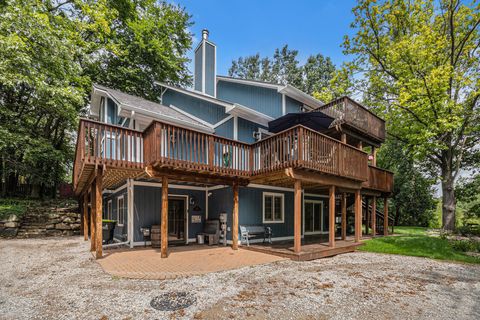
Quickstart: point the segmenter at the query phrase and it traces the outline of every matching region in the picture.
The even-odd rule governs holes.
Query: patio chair
[[[240,226],[241,243],[246,242],[247,246],[249,246],[249,233],[246,227],[242,226]]]

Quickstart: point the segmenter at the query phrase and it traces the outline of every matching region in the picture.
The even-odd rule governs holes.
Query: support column
[[[347,143],[347,138],[345,133],[342,133],[341,136],[341,142],[343,143]]]
[[[237,251],[238,247],[238,231],[239,227],[238,223],[238,215],[239,195],[238,197],[239,189],[238,182],[234,180],[233,187],[233,204],[232,225],[232,249]]]
[[[365,222],[366,220],[365,229],[365,234],[368,235],[369,231],[370,214],[369,205],[369,197],[367,196],[365,196],[366,211]]]
[[[342,193],[341,206],[341,215],[342,213],[341,222],[341,236],[342,240],[346,240],[346,236],[347,218],[346,212],[347,206],[347,197],[346,193]]]
[[[82,222],[83,220],[83,230],[84,240],[87,241],[88,241],[88,192],[86,192],[83,196],[83,200],[82,198],[83,203],[82,207],[83,213]]]
[[[376,200],[377,200],[376,196],[373,196],[372,201],[372,206],[371,221],[372,237],[375,237],[376,235]]]
[[[329,189],[329,247],[335,247],[335,186],[330,186]]]
[[[372,165],[375,166],[376,166],[377,160],[377,150],[373,145],[372,148]]]
[[[294,185],[294,252],[298,254],[301,250],[301,181],[299,180],[295,180]]]
[[[91,244],[90,251],[96,251],[95,242],[95,214],[96,193],[94,191],[94,183],[92,183],[92,187],[90,193],[90,240]]]
[[[355,205],[354,203],[355,209],[355,242],[359,242],[361,240],[362,234],[362,207],[360,190],[355,190]]]
[[[102,258],[103,253],[102,246],[102,187],[103,171],[100,167],[97,171],[97,175],[95,179],[95,186],[94,190],[95,196],[95,243],[96,259]]]
[[[161,238],[161,258],[168,258],[168,181],[167,177],[163,176],[162,179],[162,195],[161,218],[161,228],[160,232]]]
[[[384,236],[388,236],[388,198],[386,197],[384,197]]]

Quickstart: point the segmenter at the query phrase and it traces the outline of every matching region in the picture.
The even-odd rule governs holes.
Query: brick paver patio
[[[197,275],[239,268],[247,266],[269,263],[277,261],[284,260],[285,258],[263,253],[240,249],[235,251],[228,247],[212,247],[196,245],[191,245],[180,247],[169,247],[169,257],[165,259],[161,259],[159,250],[150,248],[118,250],[106,251],[104,257],[98,261],[104,270],[111,275],[120,277],[140,279],[165,279]]]

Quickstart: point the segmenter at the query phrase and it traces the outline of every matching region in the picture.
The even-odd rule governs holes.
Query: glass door
[[[305,200],[304,223],[304,230],[305,234],[316,234],[320,233],[324,231],[323,214],[323,202],[318,200]]]
[[[186,212],[186,198],[169,197],[168,202],[168,242],[180,242],[184,243],[186,239],[185,236],[185,226],[186,218],[185,220]]]

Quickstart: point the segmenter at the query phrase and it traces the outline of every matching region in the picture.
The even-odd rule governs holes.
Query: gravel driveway
[[[352,253],[331,258],[307,262],[280,261],[269,264],[181,279],[160,281],[118,279],[105,273],[88,252],[89,245],[79,237],[69,238],[23,240],[0,240],[0,319],[175,319],[179,318],[192,319],[356,319],[374,318],[387,319],[480,319],[480,266],[441,262],[420,258],[362,253]],[[154,297],[170,291],[186,291],[192,293],[196,299],[196,303],[190,307],[179,311],[163,312],[150,308],[150,302]]]

